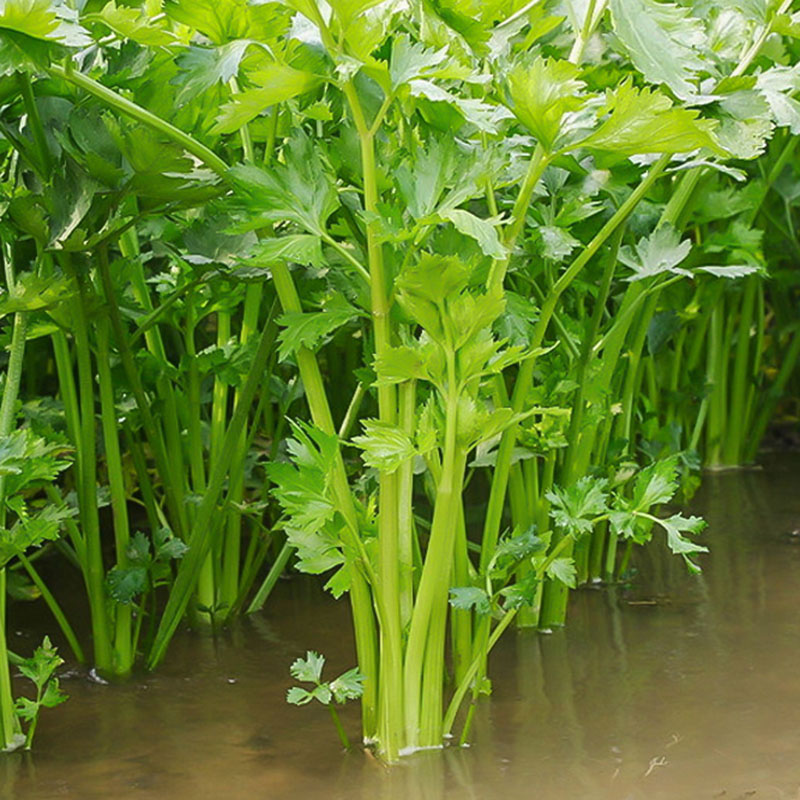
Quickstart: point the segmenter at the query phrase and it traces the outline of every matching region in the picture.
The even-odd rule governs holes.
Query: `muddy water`
[[[302,579],[283,584],[265,612],[216,641],[186,633],[176,639],[164,668],[121,687],[100,686],[77,674],[63,682],[73,699],[42,717],[33,758],[15,754],[0,759],[0,796],[3,800],[209,798],[422,800],[511,798],[611,800],[800,799],[800,545],[788,532],[800,526],[799,459],[773,459],[765,470],[709,475],[692,506],[711,523],[707,538],[713,550],[701,578],[693,578],[658,545],[637,557],[638,578],[628,589],[580,591],[574,600],[568,630],[546,636],[526,632],[507,635],[493,655],[494,696],[478,712],[472,747],[417,755],[388,771],[363,752],[342,753],[324,708],[290,708],[283,702],[291,659],[315,647],[327,654],[332,674],[353,665],[347,610]],[[19,623],[18,648],[36,634]],[[353,736],[358,729],[355,709],[343,718]]]

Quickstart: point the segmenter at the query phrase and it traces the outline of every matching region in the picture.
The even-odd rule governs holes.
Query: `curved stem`
[[[46,69],[52,75],[62,79],[91,94],[118,111],[153,128],[179,144],[218,174],[224,177],[230,166],[209,148],[175,126],[144,108],[122,96],[86,75],[52,62]]]

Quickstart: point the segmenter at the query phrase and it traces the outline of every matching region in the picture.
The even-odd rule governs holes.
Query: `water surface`
[[[573,600],[568,629],[549,635],[513,631],[501,641],[492,657],[493,697],[479,708],[470,748],[418,754],[389,771],[361,750],[343,754],[325,709],[288,707],[284,701],[290,661],[312,647],[326,654],[331,676],[354,665],[347,605],[335,603],[305,578],[282,583],[264,612],[216,639],[185,632],[177,637],[161,670],[121,686],[98,686],[77,672],[63,681],[71,701],[42,715],[34,755],[14,754],[0,757],[0,798],[11,800],[62,798],[133,800],[227,798],[278,800],[419,800],[519,798],[542,800],[733,800],[800,799],[800,539],[789,534],[800,526],[799,458],[773,457],[763,470],[708,474],[691,508],[709,521],[703,577],[695,578],[659,544],[636,556],[638,577],[630,587],[580,590]],[[13,648],[28,651],[49,621],[30,622],[24,609],[17,612]],[[344,712],[345,727],[357,737],[357,709]]]

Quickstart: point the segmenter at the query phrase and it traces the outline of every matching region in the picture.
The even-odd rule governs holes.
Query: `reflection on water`
[[[779,458],[765,470],[709,475],[692,506],[710,522],[704,576],[695,579],[659,545],[637,554],[638,579],[633,587],[578,592],[572,607],[569,629],[545,637],[526,631],[503,639],[492,659],[494,694],[476,713],[472,747],[419,754],[389,771],[364,752],[342,753],[325,711],[318,707],[289,708],[284,702],[290,660],[312,647],[326,653],[332,675],[353,665],[348,612],[303,579],[284,584],[263,615],[243,623],[219,642],[187,633],[176,639],[164,668],[118,688],[93,684],[78,676],[63,681],[73,700],[42,717],[34,757],[14,754],[0,758],[0,798],[11,800],[138,798],[235,798],[357,800],[533,798],[548,800],[800,799],[800,544],[787,532],[800,527],[800,498],[796,486],[798,459]],[[355,735],[358,722],[356,708],[345,711],[344,722]]]

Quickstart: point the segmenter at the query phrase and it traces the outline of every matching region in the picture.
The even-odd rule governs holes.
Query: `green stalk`
[[[200,572],[197,584],[197,607],[195,616],[198,623],[211,624],[216,618],[218,605],[217,600],[217,572],[215,568],[219,565],[220,558],[216,548],[212,546]],[[229,387],[217,374],[214,379],[212,394],[212,404],[210,430],[210,449],[209,460],[211,471],[218,458],[225,432],[228,413]],[[229,343],[231,335],[231,315],[227,309],[220,309],[216,315],[217,336],[216,341],[217,347],[222,348]]]
[[[398,532],[399,598],[401,627],[405,629],[410,622],[413,609],[413,544],[414,534],[413,511],[413,499],[414,467],[413,460],[409,460],[398,469]],[[412,380],[400,385],[398,392],[399,398],[399,425],[410,437],[414,435],[416,403],[416,383]]]
[[[204,492],[206,483],[205,464],[203,456],[203,445],[202,441],[200,412],[201,404],[201,383],[196,358],[195,332],[197,324],[197,320],[193,293],[187,297],[186,306],[186,316],[184,332],[184,345],[188,359],[187,396],[188,406],[188,423],[187,428],[190,472],[193,492],[200,495]]]
[[[105,576],[97,502],[94,372],[92,368],[87,313],[88,302],[85,279],[71,269],[79,293],[72,303],[73,333],[77,358],[80,411],[80,429],[76,456],[80,466],[78,492],[80,516],[85,546],[85,558],[84,575],[90,605],[95,667],[101,674],[113,674],[114,665],[110,626],[106,607]],[[65,264],[71,267],[66,257]]]
[[[399,505],[399,479],[397,473],[381,471],[379,479],[379,511],[378,516],[379,580],[375,590],[379,593],[382,611],[380,631],[379,734],[380,745],[388,761],[395,761],[402,746],[403,683],[402,674],[403,667],[400,598]],[[389,310],[388,288],[377,221],[370,221],[366,226],[370,284],[370,309],[375,340],[376,357],[380,358],[391,346],[391,322]],[[374,130],[367,125],[358,95],[351,81],[343,88],[359,135],[364,193],[364,206],[367,213],[376,214],[378,201],[377,174],[375,161]],[[378,390],[379,417],[383,423],[396,424],[398,419],[397,388],[392,385],[379,385]]]
[[[730,424],[726,426],[722,460],[728,465],[742,464],[744,439],[747,433],[746,428],[745,409],[750,377],[748,368],[750,359],[750,338],[758,284],[761,279],[756,276],[750,276],[745,279],[744,293],[737,327],[738,331],[734,354],[734,363],[732,379],[728,391],[730,399],[729,419]]]
[[[161,527],[160,510],[157,506],[154,490],[141,445],[131,428],[130,424],[127,420],[123,426],[127,447],[127,451],[131,457],[136,475],[138,488],[141,498],[140,502],[144,508],[150,530],[156,530]]]
[[[270,569],[264,581],[259,588],[247,609],[246,613],[250,614],[262,609],[265,602],[278,580],[290,558],[294,549],[291,544],[285,542]]]
[[[472,647],[472,612],[453,608],[449,611],[451,615],[451,641],[452,663],[454,680],[458,683],[462,677],[471,657]],[[466,526],[462,501],[459,507],[453,562],[452,579],[451,585],[455,587],[468,586],[471,581],[470,570],[472,565],[469,559]]]
[[[444,735],[449,735],[452,731],[456,716],[463,701],[485,658],[497,642],[502,634],[511,623],[518,612],[515,607],[505,612],[503,616],[489,636],[485,652],[476,654],[463,679],[456,689],[446,711],[443,722],[443,729]],[[572,537],[564,537],[554,548],[537,571],[540,578],[544,575],[551,564],[562,552],[570,542]],[[486,619],[490,624],[491,618],[487,615]]]
[[[268,324],[262,331],[252,367],[242,391],[240,403],[236,406],[222,444],[220,455],[212,467],[207,489],[198,508],[188,540],[189,548],[181,562],[157,631],[156,636],[147,658],[147,665],[151,670],[162,660],[169,642],[185,611],[196,585],[198,575],[212,545],[215,528],[213,523],[222,490],[237,449],[241,434],[245,427],[250,407],[258,388],[264,377],[263,371],[274,345],[275,335],[274,327]]]
[[[70,442],[76,447],[79,439],[80,415],[78,400],[68,341],[63,331],[57,330],[51,337],[58,381],[59,392],[64,408],[67,432]]]
[[[11,683],[7,643],[6,620],[6,570],[4,566],[0,570],[0,749],[6,751],[15,749],[18,745],[21,732],[19,721],[15,712]],[[0,517],[5,518],[5,505],[3,505]],[[0,523],[5,527],[5,520],[0,518]]]
[[[783,357],[779,371],[772,385],[766,393],[762,400],[757,417],[755,419],[748,445],[747,461],[754,460],[757,450],[773,416],[777,405],[784,392],[789,380],[794,373],[797,364],[800,359],[800,330],[793,333],[791,342]]]
[[[552,156],[546,153],[538,143],[531,156],[525,178],[512,210],[510,223],[504,234],[504,243],[507,249],[507,253],[503,258],[495,259],[492,263],[487,281],[487,291],[491,292],[502,290],[512,253],[518,237],[524,227],[528,210],[534,190],[544,171],[549,164]]]
[[[404,681],[404,694],[406,717],[406,746],[412,748],[441,744],[441,713],[438,717],[438,724],[431,724],[429,715],[425,729],[421,727],[423,708],[433,706],[432,714],[441,705],[442,675],[440,671],[435,682],[427,681],[423,697],[423,666],[430,678],[432,670],[428,669],[427,659],[438,657],[428,644],[429,635],[434,638],[433,644],[438,644],[439,630],[446,618],[448,580],[452,558],[463,478],[465,455],[460,452],[457,443],[458,409],[458,392],[456,378],[455,352],[449,351],[448,356],[448,392],[446,402],[445,438],[441,475],[438,482],[430,537],[410,626],[405,658]],[[444,617],[442,621],[442,602]]]
[[[636,188],[555,283],[543,306],[533,334],[532,348],[540,348],[559,298],[599,249],[627,218],[665,169],[670,159],[670,155],[663,155],[651,168]],[[512,454],[517,432],[517,425],[510,425],[503,434],[498,452],[485,519],[481,552],[480,569],[484,572],[496,548],[501,524]],[[536,359],[531,357],[525,361],[520,368],[512,398],[512,407],[517,414],[522,411],[534,373]]]
[[[343,746],[346,750],[350,748],[351,745],[340,719],[339,715],[332,703],[328,705],[332,720],[337,731],[337,733]]]
[[[185,150],[195,156],[217,173],[223,176],[228,172],[228,165],[211,150],[175,126],[82,73],[74,71],[69,64],[65,67],[54,62],[46,68],[49,73],[70,83],[92,95],[110,107],[160,132],[170,139],[183,146]]]
[[[77,661],[82,664],[86,662],[85,655],[74,631],[62,609],[55,598],[46,585],[29,559],[22,553],[18,553],[17,556],[33,582],[39,590],[44,600],[54,617],[70,647]]]
[[[42,174],[47,181],[52,171],[52,160],[50,151],[31,85],[30,77],[27,72],[17,72],[16,76],[27,114],[32,136],[41,164]]]
[[[68,80],[114,108],[148,125],[184,147],[221,175],[227,177],[228,165],[209,149],[178,129],[139,106],[125,99],[88,77],[52,64],[51,73]],[[377,674],[376,669],[374,617],[368,588],[361,573],[357,572],[353,577],[351,595],[359,663],[363,672],[367,677],[362,703],[363,720],[365,736],[374,736],[375,729],[376,689]],[[298,364],[307,393],[307,397],[315,424],[326,432],[335,433],[317,362],[312,353],[305,351],[298,354]],[[334,488],[353,537],[358,537],[358,524],[343,462],[339,453],[335,471]],[[283,285],[282,307],[286,310],[302,310],[289,272],[285,265],[277,264],[273,266],[273,278],[277,286],[279,282]],[[369,563],[362,563],[360,568],[369,570]],[[137,403],[145,398],[142,392],[141,397],[137,396]]]
[[[588,7],[586,8],[584,21],[581,30],[577,32],[575,41],[568,57],[569,61],[574,64],[580,64],[586,44],[594,32],[604,12],[607,5],[607,0],[589,0]]]
[[[242,516],[236,510],[229,511],[224,541],[222,575],[219,594],[220,604],[223,609],[223,615],[227,616],[234,608],[240,589],[239,585],[241,554]],[[246,292],[242,324],[239,340],[240,345],[245,346],[257,329],[259,313],[263,291],[262,283],[248,285]],[[240,470],[231,491],[231,496],[234,507],[242,502],[244,497],[244,471]],[[242,432],[240,444],[240,452],[243,458],[247,452],[247,429]],[[239,402],[240,391],[238,386],[234,394],[234,404]]]
[[[96,327],[97,345],[97,365],[101,412],[101,421],[105,446],[108,477],[111,499],[117,568],[123,569],[128,566],[128,549],[130,536],[126,493],[124,483],[122,460],[119,443],[117,419],[110,365],[109,324],[108,319],[100,319]],[[132,605],[116,603],[114,607],[114,671],[116,675],[126,677],[130,674],[136,654],[132,651]]]
[[[667,425],[674,421],[678,412],[676,408],[676,397],[684,363],[683,359],[686,340],[688,333],[688,324],[683,324],[678,333],[675,342],[670,365],[668,384],[669,396],[669,403],[665,418]]]
[[[756,330],[754,348],[754,357],[752,361],[750,372],[750,378],[744,415],[745,424],[748,434],[745,443],[745,459],[747,458],[746,452],[750,447],[749,443],[753,430],[752,426],[754,419],[754,407],[761,370],[764,348],[764,343],[766,323],[766,306],[763,282],[758,282],[757,287]]]
[[[370,739],[376,736],[378,675],[377,668],[377,646],[373,605],[365,575],[370,568],[369,562],[363,562],[353,570],[351,578],[351,601],[358,662],[362,673],[366,676],[362,698],[362,724],[365,738]],[[336,432],[318,363],[313,353],[305,348],[300,348],[296,354],[298,368],[305,390],[305,395],[314,424],[325,433],[332,434]],[[351,540],[358,553],[359,522],[341,453],[338,449],[334,466],[333,489],[340,509],[346,521]],[[270,266],[277,294],[284,312],[302,312],[302,307],[288,267],[283,262],[276,262]]]
[[[625,439],[627,443],[626,448],[627,452],[631,451],[633,435],[633,420],[641,377],[641,360],[649,324],[656,310],[660,292],[655,290],[648,297],[637,321],[633,341],[630,348],[622,397],[622,413],[617,417],[616,432],[617,438]]]
[[[19,721],[15,712],[11,683],[7,646],[6,611],[6,571],[4,565],[0,570],[0,747],[4,750],[12,749],[16,746],[20,731]],[[28,323],[28,314],[21,312],[14,314],[12,338],[8,365],[0,409],[0,439],[5,440],[11,433],[14,426],[17,399],[21,380]],[[14,288],[12,252],[9,244],[3,242],[3,252],[9,292]],[[0,476],[0,530],[6,531],[6,489],[4,476]]]
[[[593,345],[597,337],[609,294],[617,261],[617,255],[624,232],[624,225],[620,225],[610,242],[610,249],[599,287],[598,294],[590,321],[584,336],[576,377],[578,388],[573,404],[570,419],[570,426],[567,438],[569,443],[566,454],[564,465],[561,471],[561,482],[568,487],[585,471],[577,468],[578,456],[591,448],[582,447],[583,431],[583,420],[586,404],[588,369],[593,351]]]
[[[174,532],[179,536],[184,537],[188,526],[186,505],[184,496],[185,466],[183,456],[183,445],[179,420],[179,408],[173,385],[168,376],[162,374],[156,380],[156,390],[164,405],[164,412],[159,420],[154,420],[152,436],[159,437],[158,444],[151,440],[151,447],[161,451],[169,472],[165,475],[159,470],[167,495]],[[130,229],[118,240],[122,255],[132,261],[131,286],[134,296],[147,311],[152,311],[153,307],[143,266],[139,257],[139,245],[135,229]],[[148,351],[161,363],[169,363],[159,327],[153,326],[145,331],[144,336]],[[133,340],[128,340],[125,346],[128,351],[133,351]],[[148,426],[144,427],[149,440]],[[162,422],[164,435],[161,434]]]
[[[176,474],[168,456],[166,447],[143,386],[140,374],[135,362],[121,314],[107,260],[101,258],[99,262],[99,271],[102,285],[108,306],[107,310],[119,353],[121,362],[135,399],[146,438],[153,452],[157,470],[163,485],[171,521],[176,528],[175,533],[179,535],[185,534],[185,507],[183,501],[182,483],[184,479],[183,472]],[[175,411],[170,409],[170,416],[175,416]]]
[[[708,379],[712,387],[709,403],[708,419],[706,429],[706,463],[710,465],[717,465],[720,460],[721,439],[724,423],[723,419],[724,411],[720,404],[720,398],[724,399],[724,387],[722,383],[722,360],[728,356],[722,351],[723,329],[723,314],[718,304],[712,311],[709,330],[709,341],[707,354],[708,374]]]
[[[521,464],[512,466],[509,479],[509,502],[511,511],[512,525],[514,529],[526,530],[534,523],[535,503],[535,495],[530,492],[531,487],[526,485]],[[516,618],[517,627],[535,627],[538,623],[538,615],[534,607],[525,607]],[[517,569],[516,574],[519,581],[523,580],[532,567],[524,561]],[[456,683],[458,683],[461,676],[457,675]]]
[[[184,344],[189,362],[187,384],[188,418],[187,429],[190,471],[192,489],[195,494],[202,496],[206,488],[206,474],[204,458],[204,451],[201,432],[201,382],[196,359],[195,333],[197,322],[194,300],[193,292],[186,297],[186,321],[184,335]],[[214,605],[213,586],[213,564],[207,559],[198,578],[198,603],[210,607]],[[190,511],[190,517],[193,517],[194,507]]]

